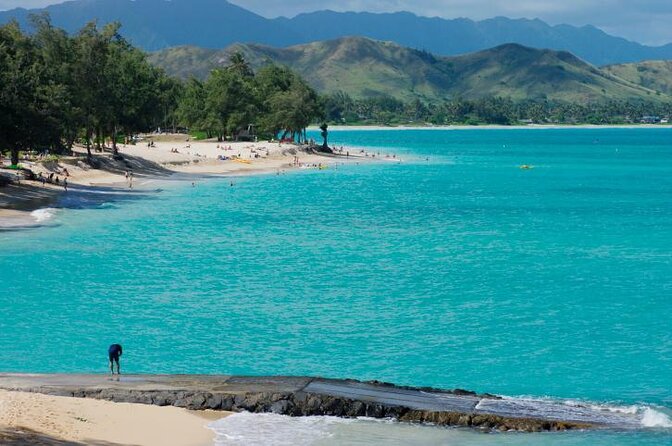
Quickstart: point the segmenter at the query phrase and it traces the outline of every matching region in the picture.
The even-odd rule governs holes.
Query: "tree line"
[[[672,117],[672,103],[659,101],[614,101],[590,103],[583,103],[543,100],[531,100],[515,101],[509,98],[493,97],[471,100],[458,98],[426,103],[417,99],[406,102],[387,96],[359,99],[355,99],[342,91],[324,98],[325,116],[327,122],[345,124],[372,124],[395,125],[414,123],[419,124],[450,125],[477,125],[486,124],[513,125],[523,123],[548,124],[618,124],[639,123],[642,117],[649,116]]]
[[[86,146],[89,159],[93,149],[101,150],[107,140],[116,155],[118,139],[160,128],[184,127],[218,139],[247,137],[251,134],[305,142],[307,125],[324,121],[342,124],[494,124],[509,125],[523,122],[569,124],[613,124],[635,122],[647,115],[672,116],[672,104],[662,102],[637,102],[617,101],[583,104],[543,100],[514,101],[506,98],[453,99],[429,103],[418,100],[407,102],[385,96],[356,100],[344,93],[320,96],[300,77],[288,68],[270,64],[254,72],[241,54],[232,54],[227,67],[213,70],[204,82],[194,78],[184,81],[166,75],[164,71],[150,64],[145,53],[134,47],[119,34],[120,25],[116,22],[99,28],[94,21],[72,36],[52,25],[48,15],[32,16],[33,33],[24,33],[15,21],[0,27],[0,151],[11,151],[12,164],[17,165],[20,151],[34,149],[62,153],[69,151],[77,141]]]
[[[228,67],[213,71],[205,83],[192,79],[184,82],[166,75],[164,71],[149,64],[146,53],[134,47],[119,34],[120,26],[117,22],[99,28],[94,21],[72,36],[52,25],[48,14],[31,17],[34,33],[25,33],[15,21],[0,27],[0,151],[10,151],[12,164],[17,166],[20,150],[48,150],[54,153],[68,152],[77,141],[86,146],[90,159],[93,150],[102,148],[108,140],[113,152],[117,154],[117,142],[136,133],[181,126],[221,139],[228,137],[235,138],[252,127],[268,135],[304,140],[306,126],[322,117],[321,101],[316,92],[302,79],[285,67],[267,66],[255,74],[240,54],[234,54]]]
[[[148,63],[144,53],[130,45],[119,33],[120,24],[109,24],[101,29],[91,22],[73,36],[53,27],[47,15],[32,16],[34,34],[24,33],[15,21],[0,28],[0,149],[11,151],[12,164],[17,164],[19,151],[30,149],[49,149],[57,153],[70,149],[76,141],[81,141],[87,148],[90,157],[93,145],[100,147],[106,137],[110,139],[115,153],[118,135],[153,127],[164,119],[163,110],[175,108],[179,83]]]
[[[255,73],[240,53],[233,53],[227,67],[213,70],[204,82],[192,78],[187,81],[176,111],[177,120],[187,127],[205,132],[208,138],[216,138],[221,141],[227,136],[236,139],[242,135],[248,137],[251,132],[283,139],[290,138],[299,142],[306,140],[305,131],[307,126],[323,115],[320,99],[315,91],[300,77],[285,66],[267,65]]]

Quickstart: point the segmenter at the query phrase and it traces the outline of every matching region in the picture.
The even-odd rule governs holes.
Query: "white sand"
[[[114,160],[110,153],[94,153],[94,157],[100,164],[100,169],[93,169],[82,161],[87,151],[82,147],[75,147],[76,157],[64,157],[58,162],[47,162],[21,161],[20,163],[34,172],[47,176],[53,173],[60,181],[62,185],[48,184],[44,185],[37,181],[23,181],[18,185],[0,188],[0,228],[27,226],[36,223],[30,215],[32,210],[47,206],[64,191],[62,183],[67,168],[67,179],[70,189],[89,186],[127,188],[132,184],[126,176],[126,171],[134,173],[132,183],[134,188],[142,187],[144,182],[157,178],[167,179],[174,173],[184,173],[198,175],[246,175],[336,164],[357,161],[359,157],[327,156],[305,152],[303,147],[292,144],[280,144],[276,142],[233,142],[219,143],[212,141],[189,141],[185,135],[150,135],[135,145],[118,145],[119,152],[124,157],[123,161]],[[152,148],[147,146],[148,141],[154,141]],[[219,157],[229,158],[222,161]]]
[[[59,397],[28,393],[0,391],[0,444],[40,444],[37,439],[55,441],[66,441],[87,444],[102,444],[149,446],[199,446],[212,445],[214,440],[214,432],[205,426],[213,420],[225,417],[228,412],[191,412],[180,408],[109,402],[100,400]],[[26,443],[20,443],[16,439],[20,439]]]

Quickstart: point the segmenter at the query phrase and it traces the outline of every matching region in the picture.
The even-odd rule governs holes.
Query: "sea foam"
[[[618,428],[634,429],[649,428],[672,428],[672,420],[664,408],[644,404],[630,405],[623,405],[607,403],[598,403],[567,399],[523,397],[510,397],[506,396],[501,399],[483,399],[476,406],[476,410],[494,411],[503,415],[537,417],[559,420],[568,420],[591,423],[596,422],[601,424]]]
[[[666,414],[660,411],[650,407],[644,407],[641,422],[644,427],[651,428],[672,428],[672,419]]]
[[[331,429],[334,424],[347,423],[348,420],[332,417],[303,417],[295,418],[273,414],[262,414],[238,413],[212,423],[208,426],[217,434],[215,446],[248,445],[287,446],[304,445],[310,445],[322,440],[326,440],[333,435]]]
[[[43,209],[38,209],[32,212],[31,211],[31,216],[35,219],[37,223],[43,223],[51,219],[56,215],[57,209],[53,208],[41,208]]]
[[[440,428],[430,426],[398,422],[388,419],[374,419],[363,417],[355,419],[345,419],[327,416],[295,417],[273,414],[238,413],[212,423],[209,427],[217,433],[215,446],[231,446],[235,445],[256,446],[337,446],[346,445],[369,446],[430,446],[456,444],[466,446],[476,444],[472,440],[482,438],[474,432]]]

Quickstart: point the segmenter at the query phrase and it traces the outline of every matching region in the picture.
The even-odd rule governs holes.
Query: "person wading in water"
[[[122,346],[119,344],[113,344],[109,347],[108,352],[110,367],[111,374],[114,375],[114,365],[116,362],[117,370],[117,374],[120,375],[120,366],[119,359],[122,354]]]

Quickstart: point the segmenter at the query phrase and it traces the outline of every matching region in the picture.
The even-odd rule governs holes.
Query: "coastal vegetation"
[[[429,53],[363,38],[348,38],[282,49],[251,45],[235,45],[222,51],[183,47],[149,55],[133,46],[120,33],[120,23],[111,23],[99,28],[94,21],[72,35],[54,26],[47,15],[32,16],[32,33],[25,33],[15,21],[0,27],[0,149],[11,152],[12,165],[17,165],[22,149],[65,153],[77,142],[86,146],[90,161],[92,151],[108,148],[116,155],[118,142],[132,142],[133,134],[161,129],[188,129],[190,133],[220,140],[262,137],[307,141],[306,126],[323,122],[340,124],[423,125],[468,124],[610,124],[639,123],[644,118],[672,116],[672,98],[663,80],[651,83],[649,73],[670,72],[667,64],[614,67],[605,72],[567,53],[506,45],[479,53],[449,58],[440,58]]]
[[[595,67],[566,52],[533,49],[515,45],[506,45],[477,53],[451,58],[442,58],[426,52],[402,47],[393,43],[353,37],[282,49],[250,44],[237,44],[223,50],[214,50],[192,47],[178,47],[150,54],[150,61],[176,77],[205,78],[212,69],[226,65],[232,54],[242,54],[254,69],[260,69],[269,64],[289,66],[323,95],[325,117],[330,123],[400,125],[498,124],[507,125],[530,123],[547,124],[637,124],[646,116],[669,117],[672,113],[672,97],[667,89],[659,89],[657,84],[621,77],[609,70]]]
[[[250,138],[258,131],[263,135],[284,139],[288,137],[299,142],[306,140],[305,133],[306,127],[323,114],[320,99],[315,91],[307,83],[288,68],[274,65],[269,65],[262,68],[255,74],[240,53],[233,53],[230,57],[228,67],[213,70],[204,82],[191,77],[187,82],[178,104],[177,115],[179,122],[193,130],[199,130],[205,132],[207,138],[216,137],[220,142],[228,135],[235,139],[243,137]]]
[[[25,33],[15,21],[0,27],[0,150],[11,152],[11,165],[17,166],[21,150],[36,150],[63,153],[69,151],[76,142],[86,145],[90,160],[93,150],[103,150],[107,145],[116,155],[118,141],[132,142],[133,134],[164,128],[188,127],[192,131],[203,131],[209,137],[237,139],[243,133],[249,136],[258,129],[265,135],[305,140],[305,126],[319,119],[323,111],[318,95],[305,81],[285,67],[267,66],[255,74],[240,54],[232,54],[227,67],[214,70],[204,82],[194,79],[185,82],[167,75],[164,70],[149,63],[146,53],[134,47],[119,34],[120,24],[112,23],[100,28],[93,21],[72,36],[53,26],[48,15],[32,17],[33,33]]]
[[[18,164],[19,151],[30,149],[47,149],[55,153],[66,151],[78,140],[86,145],[90,156],[93,144],[99,148],[108,137],[113,147],[116,151],[117,136],[151,128],[164,120],[166,111],[174,106],[179,83],[171,79],[160,69],[149,64],[144,53],[128,44],[119,34],[119,24],[111,24],[100,29],[92,22],[74,36],[69,36],[62,30],[53,27],[47,16],[37,16],[32,18],[35,32],[30,35],[24,33],[15,22],[0,27],[0,148],[11,151],[12,165]]]
[[[325,97],[325,115],[327,122],[345,125],[365,125],[369,124],[388,125],[509,125],[542,124],[575,125],[581,124],[610,125],[639,124],[648,117],[664,117],[672,115],[672,103],[627,101],[612,101],[601,103],[584,103],[546,100],[531,100],[515,101],[509,98],[493,97],[478,99],[456,99],[425,103],[419,100],[405,102],[388,96],[364,99],[355,99],[342,91]]]

